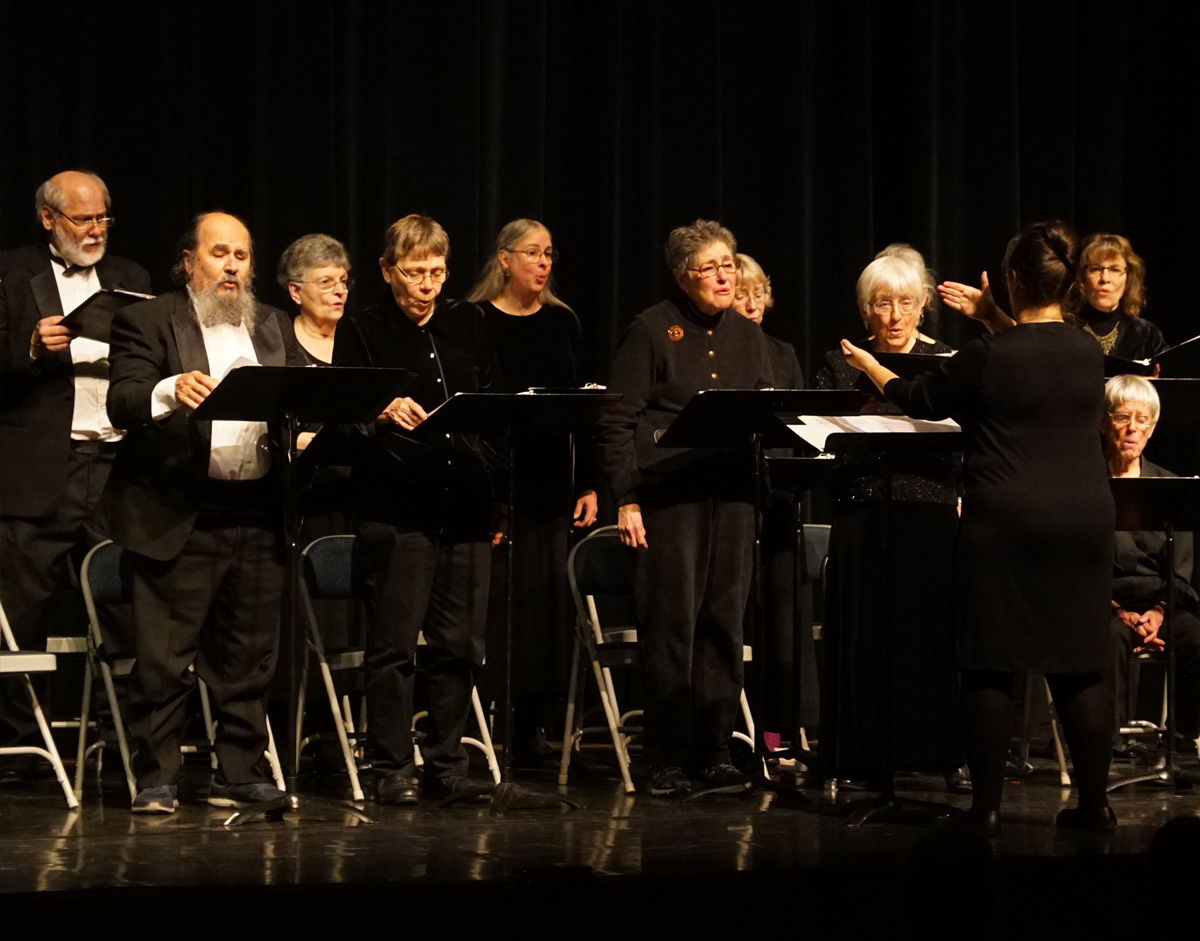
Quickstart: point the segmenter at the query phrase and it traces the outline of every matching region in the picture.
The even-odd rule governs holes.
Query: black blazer
[[[74,400],[74,370],[69,351],[30,359],[30,339],[39,319],[63,314],[47,245],[37,245],[6,253],[0,266],[0,382],[0,510],[6,515],[33,517],[49,515],[61,500],[65,483]],[[101,286],[150,293],[149,273],[133,262],[108,254],[95,265]]]
[[[124,447],[120,451],[98,509],[98,522],[117,543],[149,558],[166,561],[180,553],[194,526],[208,478],[211,422],[192,421],[190,409],[181,406],[160,422],[151,418],[152,391],[161,379],[197,369],[209,375],[209,365],[200,327],[186,294],[177,292],[126,307],[112,321],[108,413],[112,423],[129,431]],[[258,304],[258,322],[251,339],[260,364],[302,366],[306,363],[286,314],[274,308]]]

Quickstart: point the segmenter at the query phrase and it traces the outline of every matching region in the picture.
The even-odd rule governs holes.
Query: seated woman
[[[954,652],[950,583],[958,501],[953,459],[950,453],[912,453],[893,456],[865,455],[843,460],[833,488],[834,514],[830,542],[824,634],[825,669],[821,698],[821,750],[825,778],[864,778],[886,790],[892,784],[884,776],[897,769],[941,771],[955,791],[970,786],[958,773],[962,756],[956,708],[958,692]],[[952,349],[917,332],[924,308],[931,297],[921,256],[908,247],[904,255],[885,251],[863,270],[858,282],[858,303],[871,350],[903,353],[945,353]],[[840,350],[831,350],[817,376],[817,388],[874,390],[869,379],[848,363]],[[877,410],[897,414],[899,409],[881,403]]]
[[[1168,347],[1159,328],[1140,317],[1145,298],[1144,291],[1145,264],[1134,251],[1128,239],[1116,234],[1096,233],[1083,241],[1075,288],[1081,302],[1076,314],[1084,321],[1084,329],[1098,340],[1105,354],[1128,359],[1146,359],[1164,351]]]
[[[764,493],[762,528],[762,550],[766,575],[764,605],[769,627],[765,638],[769,646],[763,659],[766,688],[766,714],[759,719],[767,730],[793,730],[818,722],[816,652],[811,630],[798,634],[802,650],[801,702],[798,716],[793,716],[794,638],[801,624],[796,620],[794,583],[796,563],[796,496],[790,491],[771,489]],[[732,309],[761,327],[765,311],[775,306],[770,279],[754,257],[740,253],[736,256],[739,268]],[[803,389],[805,380],[793,345],[763,331],[775,389]],[[754,593],[748,605],[745,628],[749,639],[754,623]],[[791,449],[769,449],[769,456],[791,457]],[[779,733],[765,732],[770,747],[776,747],[771,736],[779,737]],[[752,645],[764,643],[758,637],[746,641]]]
[[[343,314],[351,286],[349,258],[345,248],[337,239],[325,234],[308,234],[294,241],[282,254],[277,269],[277,281],[299,308],[293,319],[293,330],[304,357],[311,366],[329,366],[332,359],[336,327]],[[303,507],[304,519],[300,543],[302,547],[320,536],[353,533],[353,527],[347,516],[351,500],[348,485],[349,469],[344,467],[321,467],[305,496]],[[303,426],[297,438],[297,449],[305,449],[320,429],[318,424]]]
[[[1123,690],[1128,687],[1128,655],[1144,650],[1162,650],[1165,644],[1160,634],[1166,610],[1166,536],[1160,532],[1116,532],[1110,631],[1113,644],[1111,673],[1118,726],[1126,721]],[[1103,448],[1111,477],[1173,477],[1172,473],[1143,458],[1141,453],[1153,434],[1160,411],[1159,397],[1152,383],[1140,377],[1125,374],[1108,380],[1105,390],[1106,416],[1102,425]],[[1200,736],[1200,600],[1190,581],[1193,567],[1193,534],[1185,531],[1175,535],[1176,616],[1168,634],[1176,646],[1178,735],[1190,742]]]
[[[1140,318],[1144,297],[1145,264],[1122,235],[1094,234],[1083,242],[1070,299],[1086,332],[1099,342],[1104,354],[1127,359],[1147,359],[1169,348],[1160,330],[1153,324]],[[959,282],[944,282],[937,287],[946,305],[983,321],[993,320],[1006,327],[1015,323],[1005,312],[997,308],[990,290],[987,273],[983,272],[979,288]]]
[[[306,358],[314,365],[329,365],[332,359],[335,331],[344,311],[351,285],[349,273],[350,263],[344,246],[330,235],[310,234],[295,240],[281,255],[276,279],[299,309],[293,321],[293,330]]]
[[[774,300],[770,279],[755,259],[748,255],[739,253],[737,259],[739,266],[737,285],[734,292],[733,309],[761,327],[765,311],[774,307]],[[804,387],[804,377],[793,345],[763,331],[769,354],[774,387],[782,389],[800,389]]]

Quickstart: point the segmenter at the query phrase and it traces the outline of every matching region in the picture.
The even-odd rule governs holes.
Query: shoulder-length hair
[[[503,293],[506,280],[499,258],[499,252],[512,253],[524,238],[534,229],[541,228],[549,233],[549,228],[535,219],[519,218],[508,223],[501,229],[496,239],[493,250],[467,297],[469,302],[492,301]],[[553,290],[553,273],[552,269],[539,296],[542,305],[553,305],[572,310]]]
[[[1131,317],[1138,317],[1145,303],[1145,265],[1143,259],[1137,255],[1128,239],[1118,234],[1096,233],[1086,237],[1081,248],[1073,294],[1077,296],[1077,303],[1082,306],[1086,285],[1086,268],[1092,264],[1099,264],[1110,258],[1119,257],[1124,260],[1127,270],[1125,289],[1120,302],[1121,309]]]

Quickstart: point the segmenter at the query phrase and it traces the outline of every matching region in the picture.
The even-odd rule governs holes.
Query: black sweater
[[[434,435],[418,428],[410,433],[392,423],[377,422],[360,430],[364,438],[356,456],[353,477],[359,497],[361,518],[463,538],[482,538],[486,533],[489,507],[497,494],[505,493],[500,442],[492,437],[473,434]],[[431,318],[421,327],[408,318],[386,289],[377,304],[346,318],[338,325],[332,365],[404,368],[417,374],[414,383],[404,392],[430,413],[456,392],[495,392],[497,374],[488,325],[480,308],[467,302],[439,301]]]
[[[760,327],[735,312],[725,311],[710,317],[700,313],[682,293],[646,310],[638,316],[625,333],[615,356],[608,391],[622,393],[623,399],[600,418],[597,432],[605,472],[618,505],[641,502],[656,485],[670,485],[670,475],[687,468],[697,480],[706,475],[706,466],[722,459],[708,450],[657,447],[656,441],[697,392],[710,389],[763,389],[773,384],[766,345]]]

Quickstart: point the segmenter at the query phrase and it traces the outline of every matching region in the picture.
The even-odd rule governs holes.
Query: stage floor
[[[0,910],[70,917],[105,905],[174,909],[208,897],[244,900],[265,913],[298,904],[318,922],[349,903],[359,927],[383,926],[402,916],[409,925],[453,917],[457,924],[495,924],[497,919],[555,934],[541,918],[567,918],[566,937],[597,936],[607,917],[628,923],[630,904],[702,930],[722,923],[734,913],[800,913],[807,921],[864,931],[899,924],[917,926],[931,913],[957,920],[985,917],[999,931],[1012,904],[1019,908],[1011,927],[1030,938],[1058,922],[1064,891],[1068,908],[1093,917],[1130,892],[1154,900],[1145,853],[1157,829],[1176,816],[1200,817],[1200,793],[1137,785],[1111,797],[1121,826],[1108,836],[1055,830],[1054,815],[1070,801],[1051,763],[1041,760],[1032,773],[1007,785],[1001,835],[989,843],[952,826],[899,822],[846,826],[846,813],[865,795],[843,791],[837,802],[807,790],[812,805],[795,809],[767,793],[686,801],[623,795],[618,780],[599,764],[576,776],[566,794],[585,805],[581,810],[516,810],[495,818],[486,806],[392,808],[365,803],[372,825],[341,814],[302,812],[279,821],[224,827],[230,812],[205,805],[207,777],[203,764],[191,764],[175,816],[133,817],[119,780],[89,778],[80,811],[68,812],[53,781],[39,780],[31,790],[0,790]],[[900,796],[964,808],[970,797],[946,795],[939,776],[902,776]],[[519,783],[554,794],[554,774],[522,774]],[[1182,766],[1200,781],[1198,760],[1186,755]]]

